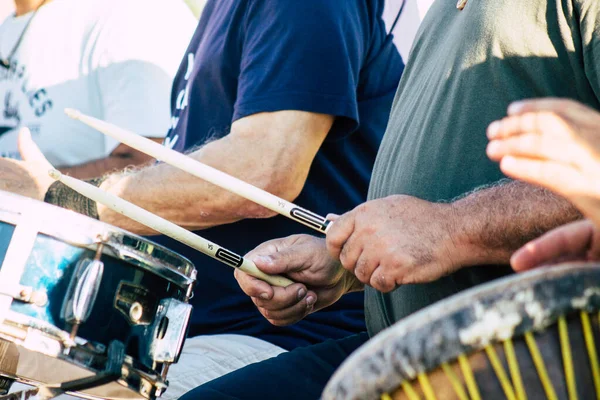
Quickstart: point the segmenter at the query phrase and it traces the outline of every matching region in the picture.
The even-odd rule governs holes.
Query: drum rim
[[[54,327],[32,317],[23,317],[31,322],[37,322],[39,326],[32,324],[24,324],[23,318],[12,319],[12,315],[16,314],[22,318],[21,314],[10,312],[5,321],[9,321],[19,326],[24,331],[32,330],[40,333],[56,344],[57,352],[41,351],[26,346],[27,339],[23,340],[9,335],[0,333],[0,341],[9,342],[27,351],[68,363],[76,367],[91,373],[101,372],[83,364],[76,359],[78,354],[85,353],[90,360],[106,360],[104,356],[94,354],[81,343],[71,342],[69,348],[63,344],[68,341],[68,334]],[[158,371],[152,370],[145,366],[129,355],[125,355],[122,375],[117,382],[122,386],[146,398],[154,398],[153,393],[145,393],[144,383],[151,386],[156,396],[163,392],[168,385]],[[0,375],[27,384],[52,384],[57,382],[42,382],[0,370]],[[77,396],[90,399],[99,399],[100,397],[82,392],[77,392]],[[49,331],[45,331],[46,326],[53,328]],[[3,321],[0,326],[7,325]],[[58,334],[50,331],[58,331]],[[101,366],[101,362],[96,362]]]
[[[97,237],[105,238],[103,253],[132,264],[164,278],[186,289],[195,282],[196,270],[192,262],[185,257],[169,249],[146,238],[70,210],[29,198],[0,190],[0,199],[2,203],[0,210],[0,222],[5,222],[16,226],[24,213],[34,212],[40,216],[40,233],[63,241],[73,246],[95,250],[97,245]],[[135,247],[128,245],[130,241]]]
[[[488,344],[521,335],[528,331],[539,331],[556,322],[560,313],[600,310],[600,263],[570,263],[551,267],[546,267],[517,275],[512,275],[469,289],[427,307],[401,320],[378,334],[347,358],[332,376],[323,393],[322,399],[344,399],[365,398],[375,397],[398,388],[402,382],[415,379],[419,373],[432,370],[447,362],[455,360],[459,355],[482,350]],[[561,299],[555,296],[559,287],[563,291],[567,285],[574,292]],[[498,329],[493,329],[486,317],[499,316]],[[515,313],[525,310],[520,320],[515,319]],[[475,340],[474,333],[484,334]],[[425,328],[430,335],[423,335]],[[582,294],[576,296],[578,289]]]

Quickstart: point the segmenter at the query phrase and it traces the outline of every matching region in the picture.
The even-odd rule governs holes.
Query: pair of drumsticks
[[[65,113],[70,117],[83,123],[116,140],[157,159],[267,208],[322,233],[326,233],[330,223],[327,219],[216,169],[206,165],[172,149],[167,148],[144,137],[98,119],[83,114],[76,110],[66,108]],[[189,246],[232,267],[237,268],[257,278],[276,286],[285,287],[294,282],[281,276],[268,275],[259,270],[253,262],[212,242],[127,201],[80,180],[62,174],[56,170],[50,170],[50,176],[83,195],[125,216]]]

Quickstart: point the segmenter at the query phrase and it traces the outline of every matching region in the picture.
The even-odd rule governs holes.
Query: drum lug
[[[37,306],[42,307],[46,306],[48,302],[48,296],[46,292],[41,290],[39,291],[34,291],[32,287],[28,286],[17,285],[10,287],[6,285],[0,285],[0,295],[5,295],[11,297],[15,300],[26,303],[33,304]]]
[[[187,301],[191,300],[194,296],[194,292],[195,284],[197,276],[197,270],[194,269],[191,273],[190,276],[193,281],[193,283],[188,286],[186,296]]]
[[[7,395],[10,390],[12,385],[15,381],[15,379],[6,377],[4,376],[0,376],[0,395]]]
[[[174,299],[170,298],[161,300],[151,329],[152,335],[149,353],[150,358],[155,362],[160,363],[177,363],[187,332],[187,327],[192,310],[192,306],[188,304]]]

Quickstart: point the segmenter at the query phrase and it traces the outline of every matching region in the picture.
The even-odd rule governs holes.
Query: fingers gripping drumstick
[[[65,109],[65,113],[70,117],[79,121],[135,149],[202,179],[251,201],[309,227],[321,233],[326,233],[331,221],[319,215],[309,211],[232,176],[204,164],[176,151],[167,148],[146,138],[98,119],[83,114],[77,110]]]
[[[71,177],[63,175],[58,170],[50,170],[49,173],[52,178],[60,181],[67,186],[85,196],[99,203],[103,204],[109,208],[159,232],[183,243],[225,264],[243,271],[274,286],[286,287],[294,282],[284,277],[266,274],[259,270],[253,262],[215,244],[189,231],[146,210],[105,191],[87,183]]]

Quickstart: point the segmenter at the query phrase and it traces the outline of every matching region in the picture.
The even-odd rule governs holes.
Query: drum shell
[[[55,384],[92,376],[102,372],[107,365],[106,350],[111,342],[120,341],[126,346],[121,380],[76,394],[87,398],[131,399],[156,398],[166,387],[165,378],[169,363],[176,362],[185,337],[191,306],[187,303],[192,292],[196,271],[189,261],[175,253],[148,240],[82,215],[34,200],[0,191],[0,304],[0,376],[30,384]],[[97,280],[98,294],[87,319],[77,326],[67,319],[62,306],[76,303],[68,293],[70,287],[81,280],[73,280],[76,270],[85,270],[90,264],[101,265],[101,278]]]
[[[136,359],[149,368],[153,368],[153,361],[149,357],[150,336],[158,306],[161,300],[171,298],[186,301],[187,289],[180,287],[157,275],[116,258],[103,254],[100,260],[105,264],[98,295],[92,309],[90,318],[80,326],[77,335],[92,343],[107,347],[111,340],[118,340],[126,344],[126,354]],[[42,323],[50,325],[67,332],[73,327],[60,317],[66,291],[77,263],[84,259],[94,259],[95,251],[74,246],[47,235],[41,234],[37,237],[20,282],[22,286],[30,287],[35,291],[46,291],[49,302],[43,306],[14,301],[11,306],[11,311],[33,318]],[[145,321],[138,323],[132,323],[127,306],[136,302],[144,306]],[[0,223],[0,238],[8,238],[15,226],[5,223]],[[0,263],[4,258],[9,242],[5,240],[0,244]]]

